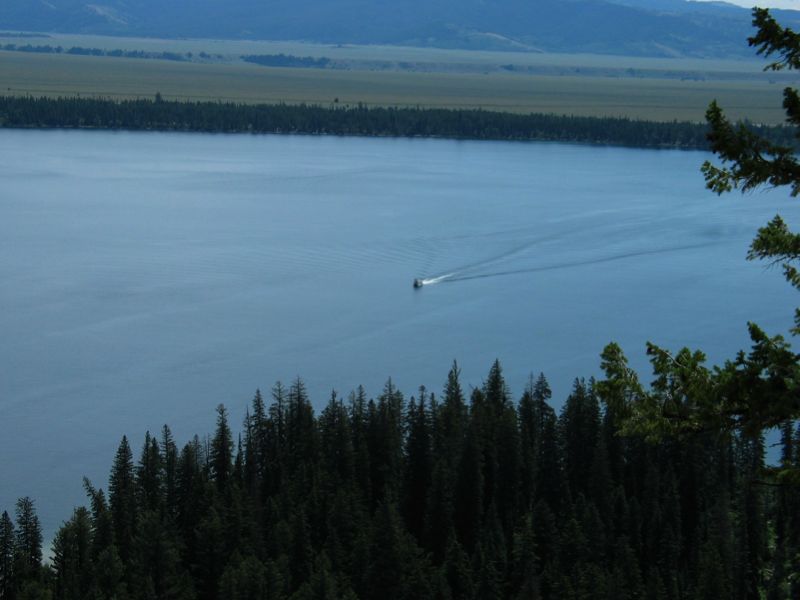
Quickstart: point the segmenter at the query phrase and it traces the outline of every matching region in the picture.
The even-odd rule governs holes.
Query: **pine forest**
[[[793,488],[762,482],[766,449],[763,438],[709,433],[684,441],[666,438],[655,445],[638,436],[620,436],[614,398],[631,391],[623,357],[612,343],[603,354],[606,380],[577,380],[559,415],[550,405],[551,393],[544,375],[532,379],[517,403],[512,399],[498,362],[491,367],[482,386],[466,392],[454,363],[440,396],[423,388],[408,398],[389,381],[376,399],[359,388],[345,400],[333,394],[318,417],[300,378],[287,387],[276,383],[267,400],[257,391],[239,434],[234,433],[223,405],[218,407],[214,435],[194,438],[179,449],[167,425],[157,434],[146,433],[137,458],[127,437],[123,438],[113,459],[107,489],[85,479],[87,506],[76,509],[54,537],[51,565],[42,567],[42,536],[32,499],[23,498],[3,516],[0,531],[0,599],[51,598],[62,600],[97,598],[264,599],[346,598],[445,599],[714,599],[797,598],[800,593],[800,497]],[[800,429],[789,424],[782,429],[781,449],[784,466],[800,467]]]

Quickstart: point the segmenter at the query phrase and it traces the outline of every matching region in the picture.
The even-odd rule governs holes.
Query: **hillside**
[[[405,0],[401,3],[360,0],[176,0],[166,3],[153,0],[5,0],[0,7],[0,30],[44,31],[146,36],[286,40],[291,39],[333,43],[392,44],[445,47],[539,51],[604,53],[658,56],[737,56],[753,54],[741,42],[751,32],[749,11],[728,4],[687,2],[680,0],[488,0]],[[790,26],[800,24],[800,12],[779,10],[781,21]]]

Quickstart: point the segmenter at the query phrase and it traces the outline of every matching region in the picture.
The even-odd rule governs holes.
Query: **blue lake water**
[[[501,359],[512,392],[518,397],[531,373],[545,372],[560,405],[576,376],[598,375],[599,353],[611,339],[620,343],[644,379],[649,381],[644,345],[648,339],[671,348],[687,345],[705,350],[713,362],[721,361],[747,345],[746,321],[754,320],[773,333],[787,331],[797,299],[778,271],[743,260],[754,231],[779,211],[792,223],[796,212],[784,192],[717,197],[705,190],[699,168],[707,154],[552,144],[318,137],[0,130],[0,510],[11,510],[18,495],[34,496],[48,536],[83,498],[81,475],[104,487],[111,459],[122,434],[130,436],[136,456],[145,433],[169,422],[179,441],[212,431],[215,405],[225,403],[238,424],[255,390],[302,375],[318,408],[334,388],[344,395],[361,383],[376,396],[389,376],[409,396],[421,384],[438,393],[454,358],[460,362],[464,384],[478,386],[495,358]],[[442,280],[414,291],[415,277]]]

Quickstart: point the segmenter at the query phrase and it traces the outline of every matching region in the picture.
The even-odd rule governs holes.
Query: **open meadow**
[[[246,103],[302,103],[409,107],[472,108],[523,113],[535,112],[587,116],[617,116],[660,121],[682,120],[702,121],[706,106],[715,97],[733,118],[748,116],[752,121],[774,124],[782,122],[781,100],[782,74],[763,74],[761,62],[688,59],[656,59],[587,55],[566,55],[513,52],[487,52],[380,46],[331,46],[293,42],[194,40],[160,40],[62,35],[18,38],[6,35],[0,43],[129,50],[192,53],[192,60],[178,61],[0,51],[0,89],[4,94],[125,98],[152,97],[158,92],[166,99],[231,101]],[[325,57],[338,62],[339,68],[280,68],[255,65],[240,60],[244,54],[259,54]]]

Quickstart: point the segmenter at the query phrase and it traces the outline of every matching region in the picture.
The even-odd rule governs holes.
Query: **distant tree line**
[[[98,48],[74,46],[66,49],[61,46],[41,45],[33,45],[29,44],[21,45],[11,43],[7,44],[0,44],[0,50],[9,51],[54,54],[62,54],[88,56],[96,56],[117,57],[141,59],[155,59],[177,61],[191,61],[194,56],[192,52],[180,53],[167,51],[157,52],[137,50],[125,50],[117,49],[109,50]],[[205,58],[211,56],[203,53]]]
[[[242,55],[241,59],[248,62],[264,66],[275,67],[314,68],[326,68],[331,65],[331,60],[326,57],[315,58],[310,56],[302,57],[291,55],[286,55],[282,54],[252,55]]]
[[[332,105],[242,104],[226,102],[200,102],[166,101],[158,94],[155,99],[119,100],[72,97],[63,98],[0,96],[0,127],[31,128],[78,128],[213,132],[291,133],[404,137],[436,137],[457,139],[577,142],[651,148],[707,149],[707,126],[688,122],[652,122],[623,118],[564,116],[548,114],[519,114],[481,110],[466,110],[356,106]],[[795,142],[788,127],[753,126],[754,131],[776,142],[792,146]]]
[[[408,399],[389,381],[374,400],[360,387],[344,401],[334,393],[317,416],[302,380],[275,385],[268,400],[257,391],[239,434],[232,432],[225,407],[219,406],[214,435],[178,447],[167,425],[156,435],[146,434],[137,459],[124,436],[114,458],[106,491],[85,479],[88,506],[76,509],[55,536],[51,566],[42,567],[41,530],[29,497],[16,503],[16,522],[5,512],[0,520],[0,599],[53,598],[57,600],[166,598],[191,599],[449,599],[782,600],[800,598],[800,497],[795,488],[760,485],[765,450],[762,437],[699,435],[690,440],[664,439],[654,446],[637,437],[621,437],[613,400],[627,385],[611,345],[605,354],[606,380],[577,380],[558,415],[550,405],[551,391],[543,374],[531,381],[517,402],[513,401],[497,361],[481,387],[465,391],[454,363],[439,397],[423,388]],[[800,467],[800,428],[785,427],[781,444],[783,458]]]

